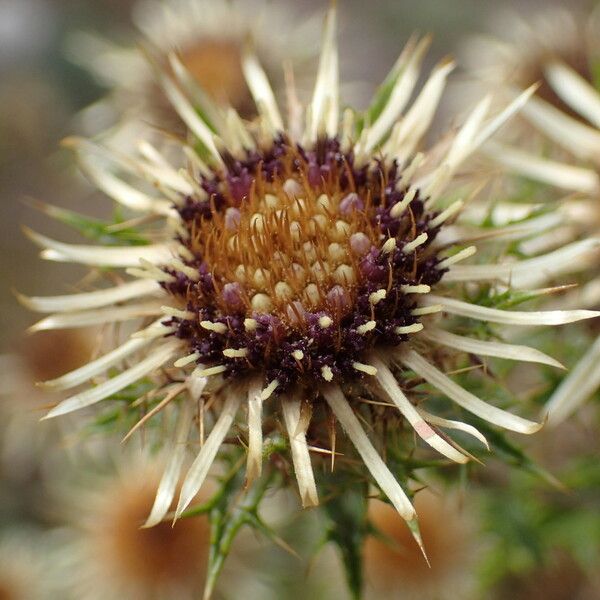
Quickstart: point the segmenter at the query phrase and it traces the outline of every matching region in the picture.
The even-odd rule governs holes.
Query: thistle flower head
[[[187,314],[174,317],[169,323],[204,364],[218,364],[227,378],[258,372],[281,393],[296,385],[308,388],[315,381],[353,380],[373,370],[363,363],[367,352],[379,344],[399,345],[408,339],[408,333],[420,329],[416,298],[440,280],[445,270],[432,244],[443,221],[439,211],[427,210],[417,187],[411,187],[396,162],[386,165],[376,160],[357,163],[353,150],[343,150],[338,139],[322,136],[308,149],[280,134],[266,149],[258,148],[225,158],[226,168],[209,173],[198,182],[205,193],[199,198],[187,197],[179,210],[182,222],[182,243],[189,255],[184,271],[173,268],[163,286]]]
[[[540,84],[537,95],[557,107],[569,110],[548,80],[546,69],[549,64],[558,60],[587,79],[591,76],[600,51],[597,38],[599,14],[597,10],[585,15],[566,8],[545,7],[544,10],[524,15],[511,12],[496,13],[491,34],[474,36],[467,41],[464,48],[464,60],[469,69],[495,87],[509,84],[522,89],[536,83]]]
[[[522,111],[521,127],[512,127],[512,139],[516,137],[520,146],[539,154],[550,152],[553,162],[534,161],[527,153],[517,154],[502,151],[505,147],[496,143],[488,144],[484,150],[502,163],[533,178],[569,191],[575,191],[597,195],[600,187],[597,173],[579,167],[592,165],[597,172],[599,143],[598,132],[593,130],[598,124],[598,111],[594,75],[600,52],[597,41],[600,26],[598,10],[593,11],[585,17],[565,9],[547,9],[527,22],[513,14],[501,30],[515,32],[492,38],[475,38],[466,46],[465,59],[477,57],[476,63],[471,60],[470,73],[488,88],[511,93],[537,83],[538,89],[535,95]],[[575,156],[581,164],[576,167],[569,164]],[[547,139],[554,142],[549,148]]]
[[[53,450],[58,449],[61,427],[54,423],[40,428],[39,412],[48,402],[47,394],[37,386],[36,382],[56,377],[65,372],[81,366],[91,359],[94,348],[95,332],[88,329],[49,330],[21,338],[14,346],[14,352],[0,355],[0,378],[3,383],[0,393],[0,469],[6,485],[9,481],[22,482],[37,479],[41,464],[50,464],[54,457]]]
[[[210,531],[206,516],[173,525],[165,522],[151,528],[142,527],[154,502],[155,491],[161,477],[159,465],[137,455],[121,457],[118,467],[100,469],[86,465],[86,474],[78,473],[78,482],[64,482],[57,494],[61,506],[68,508],[65,526],[64,561],[70,568],[64,582],[69,594],[86,599],[111,597],[148,598],[170,597],[185,598],[198,597],[204,586],[209,548]]]
[[[48,568],[47,555],[52,549],[44,538],[38,533],[22,528],[19,532],[6,527],[0,539],[0,598],[20,600],[30,598],[39,598],[43,600],[51,597],[56,591],[54,577],[48,574]]]
[[[470,424],[443,418],[426,411],[409,390],[409,378],[420,377],[472,414],[513,431],[532,434],[540,425],[493,406],[461,387],[440,369],[440,347],[471,353],[552,364],[557,362],[533,349],[464,337],[434,325],[442,312],[490,322],[526,325],[553,325],[594,316],[593,312],[573,311],[526,313],[481,306],[460,300],[461,282],[513,278],[530,272],[532,264],[457,265],[476,251],[452,224],[459,216],[464,202],[447,194],[463,161],[525,103],[530,90],[491,118],[489,98],[480,102],[443,148],[431,153],[418,152],[454,63],[442,60],[410,104],[429,39],[411,39],[366,114],[340,110],[334,9],[326,20],[323,47],[312,100],[305,109],[297,100],[291,74],[288,79],[288,116],[283,118],[265,73],[253,54],[245,54],[242,67],[260,116],[248,124],[232,109],[207,104],[213,119],[201,118],[185,94],[185,71],[177,68],[178,80],[165,73],[157,74],[168,98],[190,130],[191,142],[180,144],[187,168],[177,170],[148,143],[141,143],[137,158],[125,158],[87,142],[73,142],[86,171],[104,192],[149,222],[163,221],[164,227],[152,230],[155,244],[125,247],[71,246],[30,232],[46,258],[125,268],[140,280],[71,297],[23,298],[33,309],[59,312],[38,323],[38,329],[155,315],[156,321],[107,355],[52,382],[53,387],[68,389],[143,351],[130,368],[60,403],[48,416],[55,416],[97,403],[147,375],[167,367],[169,386],[182,382],[153,409],[152,416],[187,388],[190,398],[180,400],[181,415],[174,436],[172,458],[149,522],[159,522],[175,493],[173,474],[181,470],[183,445],[192,424],[196,402],[213,417],[211,429],[183,482],[176,512],[179,517],[198,492],[242,404],[247,410],[247,479],[259,476],[266,439],[281,429],[286,432],[303,505],[317,505],[318,495],[309,452],[313,449],[335,456],[335,448],[323,449],[323,429],[331,431],[332,416],[340,423],[377,484],[418,536],[413,506],[367,435],[356,414],[362,406],[384,405],[384,415],[402,415],[422,441],[455,462],[466,462],[470,455],[439,429],[459,429],[486,444],[484,436]],[[144,178],[158,189],[152,194],[139,180]],[[141,302],[140,296],[160,298]]]
[[[316,40],[315,30],[310,21],[298,22],[291,7],[261,0],[230,1],[226,0],[141,0],[134,5],[132,20],[142,36],[140,43],[146,55],[142,54],[137,46],[121,46],[88,32],[71,35],[68,41],[68,51],[72,60],[86,68],[98,81],[109,89],[110,95],[99,106],[120,121],[119,128],[126,130],[116,137],[118,146],[141,131],[147,136],[150,131],[148,124],[181,132],[181,121],[156,84],[151,63],[146,59],[151,56],[152,62],[167,70],[184,68],[188,86],[196,99],[206,97],[232,106],[245,117],[255,116],[257,111],[242,71],[243,49],[251,40],[268,73],[280,83],[281,62],[292,54],[297,57],[312,56],[311,42]],[[86,122],[92,123],[99,113],[96,107]],[[168,59],[175,50],[178,56],[177,65]]]
[[[574,305],[595,308],[600,307],[600,274],[597,269],[600,252],[600,93],[594,73],[599,59],[598,35],[600,31],[599,14],[597,8],[585,18],[565,10],[549,10],[541,14],[533,25],[526,25],[519,20],[516,29],[522,33],[518,38],[483,43],[484,54],[488,55],[488,69],[473,69],[474,75],[496,74],[495,87],[499,82],[506,90],[529,85],[537,79],[540,83],[539,90],[523,110],[527,130],[514,128],[519,138],[511,144],[492,142],[485,147],[484,152],[507,171],[521,175],[536,182],[576,194],[576,198],[568,196],[560,209],[564,215],[547,234],[522,248],[524,252],[534,255],[541,249],[556,248],[558,240],[573,240],[584,235],[586,239],[575,242],[552,255],[563,263],[565,271],[589,271],[592,275],[561,302],[560,307],[568,308]],[[592,330],[593,339],[590,347],[570,375],[566,377],[550,398],[545,409],[549,424],[555,425],[567,418],[600,387],[600,373],[592,367],[600,360],[600,341]],[[556,264],[536,277],[536,285],[546,285],[553,281],[557,273]],[[521,209],[512,207],[513,214]]]

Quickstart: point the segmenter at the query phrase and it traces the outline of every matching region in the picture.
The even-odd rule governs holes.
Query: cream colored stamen
[[[386,289],[381,289],[374,292],[369,295],[369,300],[370,304],[375,305],[379,303],[382,300],[386,298],[387,293]]]
[[[358,327],[357,326],[357,331],[360,335],[364,335],[369,332],[376,328],[376,321],[372,320],[371,320]]]
[[[247,348],[243,348],[237,349],[228,348],[228,349],[223,350],[223,355],[229,358],[243,358],[247,356],[248,354],[248,350]]]
[[[327,329],[328,328],[333,324],[333,320],[329,316],[325,315],[319,318],[318,322],[319,326],[323,329]]]
[[[210,321],[205,320],[200,322],[200,326],[205,329],[211,331],[222,334],[226,332],[228,328],[224,323],[214,323]]]
[[[330,382],[333,380],[333,373],[331,369],[328,365],[326,365],[321,368],[321,372],[322,376],[325,381]]]

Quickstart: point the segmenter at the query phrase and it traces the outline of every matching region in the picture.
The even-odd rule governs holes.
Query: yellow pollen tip
[[[372,320],[365,323],[357,328],[357,332],[361,335],[364,335],[369,332],[376,328],[376,321]]]
[[[161,312],[166,315],[184,320],[192,320],[195,318],[195,314],[193,312],[180,310],[167,306],[161,306]]]
[[[415,333],[422,331],[424,327],[422,323],[417,323],[407,326],[400,326],[395,328],[395,333],[399,335]]]
[[[214,323],[210,321],[205,320],[200,322],[200,326],[204,329],[217,333],[224,334],[227,330],[227,326],[223,323]]]
[[[423,285],[405,285],[401,286],[401,291],[406,294],[413,294],[411,293],[420,294],[425,294],[430,292],[431,290],[430,286],[422,284]]]
[[[328,328],[333,324],[333,321],[329,316],[325,315],[321,317],[320,317],[318,321],[319,326],[323,329],[327,329]]]
[[[333,275],[334,279],[338,284],[345,285],[352,285],[356,281],[356,277],[354,269],[350,265],[343,264],[338,267],[335,271]]]
[[[377,370],[374,366],[358,362],[353,362],[352,365],[355,370],[362,372],[371,376],[375,376],[377,374]]]
[[[370,304],[375,305],[379,303],[382,300],[386,298],[387,292],[385,289],[381,289],[374,292],[369,295],[369,300]]]
[[[325,381],[330,382],[333,380],[333,373],[331,369],[328,365],[326,365],[321,368],[321,372],[322,376]]]
[[[316,202],[319,207],[325,211],[327,211],[331,209],[331,203],[327,195],[325,194],[321,194],[317,200]]]
[[[424,307],[420,307],[412,310],[411,314],[415,316],[421,316],[435,313],[443,311],[443,306],[440,304],[437,305],[433,305]]]
[[[476,253],[477,249],[475,246],[470,246],[465,248],[452,256],[444,259],[437,266],[438,269],[441,269],[449,267],[463,260],[472,256]]]
[[[464,203],[462,200],[458,200],[452,204],[445,210],[436,217],[430,222],[430,227],[434,228],[440,225],[460,211],[464,207]]]
[[[418,236],[413,240],[405,245],[402,251],[406,254],[413,252],[417,247],[425,243],[428,238],[428,234],[424,232]]]
[[[417,190],[416,188],[412,188],[405,194],[404,198],[393,206],[389,214],[394,218],[399,218],[408,206],[414,199],[416,195]]]
[[[200,356],[199,352],[195,352],[191,354],[181,358],[174,362],[174,366],[178,368],[184,367],[193,362],[197,360]]]
[[[197,374],[202,377],[207,377],[215,375],[217,375],[226,371],[226,366],[222,365],[217,365],[219,366],[216,366],[200,370]]]
[[[382,253],[384,254],[388,254],[392,252],[396,247],[396,242],[395,238],[390,238],[383,244],[382,249]]]
[[[232,358],[243,358],[247,356],[248,354],[248,349],[245,348],[237,349],[228,348],[228,349],[223,350],[223,354],[225,357]]]
[[[254,295],[251,301],[251,305],[253,310],[260,313],[268,313],[272,308],[272,302],[269,296],[263,293],[259,293]]]
[[[244,321],[244,327],[247,332],[251,332],[256,330],[258,323],[255,319],[250,318],[246,318]]]
[[[279,384],[278,380],[273,380],[268,384],[266,388],[263,389],[260,396],[263,401],[267,400],[273,393],[279,385]]]
[[[285,282],[281,281],[275,285],[275,294],[278,300],[284,301],[289,300],[293,297],[293,291],[289,284]]]

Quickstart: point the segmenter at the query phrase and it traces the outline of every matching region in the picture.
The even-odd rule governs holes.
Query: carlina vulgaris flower
[[[519,12],[501,9],[491,13],[491,25],[489,32],[469,36],[463,44],[461,55],[462,61],[466,68],[490,86],[501,89],[508,84],[522,89],[534,83],[540,83],[536,96],[568,113],[573,111],[556,92],[545,78],[545,66],[557,58],[587,79],[593,76],[594,62],[600,55],[598,37],[600,12],[596,9],[589,12],[558,6],[548,6],[541,10],[523,11]]]
[[[130,368],[58,404],[47,416],[54,417],[95,404],[170,363],[185,377],[191,400],[183,400],[172,453],[149,523],[162,520],[173,497],[196,400],[207,397],[217,417],[182,485],[175,516],[180,516],[200,489],[242,405],[247,408],[247,479],[261,475],[265,416],[279,417],[287,433],[302,505],[317,505],[318,495],[310,457],[311,415],[314,408],[330,411],[343,428],[378,486],[419,538],[416,513],[408,497],[374,446],[355,412],[364,393],[399,411],[424,442],[458,464],[470,456],[438,428],[458,429],[486,443],[482,434],[469,424],[440,418],[418,407],[401,385],[408,369],[470,412],[496,425],[522,433],[535,433],[541,425],[495,407],[462,388],[435,365],[435,351],[445,346],[470,353],[557,365],[556,361],[534,349],[464,337],[434,326],[444,312],[494,323],[521,325],[556,325],[597,316],[593,311],[517,312],[479,306],[452,296],[462,278],[455,265],[474,254],[474,246],[436,244],[436,239],[461,214],[462,200],[443,205],[444,193],[462,162],[527,102],[531,89],[489,119],[490,98],[480,101],[437,158],[418,151],[454,65],[447,59],[438,64],[409,108],[429,39],[411,38],[365,116],[340,108],[334,8],[326,19],[323,44],[313,97],[306,109],[300,107],[290,78],[288,92],[289,119],[284,121],[264,71],[252,53],[244,56],[243,67],[260,116],[256,122],[244,123],[235,110],[212,107],[219,120],[207,124],[187,99],[185,81],[158,74],[166,93],[193,135],[193,142],[181,145],[189,168],[175,170],[147,143],[141,143],[141,158],[125,159],[87,141],[71,141],[100,189],[131,210],[165,222],[161,240],[141,247],[110,247],[64,244],[29,231],[48,259],[123,268],[138,280],[107,289],[70,296],[22,298],[31,309],[57,313],[40,322],[40,328],[129,319],[153,313],[158,319],[116,349],[88,365],[48,383],[56,389],[71,388],[101,374],[127,357],[140,356]],[[145,177],[157,186],[161,198],[128,181],[131,176]],[[511,268],[518,273],[530,269],[526,261]]]
[[[554,253],[555,262],[572,263],[572,270],[587,270],[591,276],[556,305],[561,309],[575,306],[595,308],[600,307],[600,272],[597,267],[600,256],[600,91],[594,78],[595,68],[600,58],[598,40],[600,12],[597,8],[585,19],[566,10],[550,10],[537,16],[540,27],[530,26],[521,39],[513,42],[490,41],[479,46],[489,55],[489,71],[504,75],[495,80],[507,90],[530,85],[539,79],[540,89],[521,112],[526,128],[512,144],[489,141],[483,151],[505,170],[569,193],[560,208],[564,215],[555,228],[533,244],[523,245],[522,249],[531,254],[581,236],[585,238]],[[600,340],[594,331],[595,340],[575,367],[552,394],[543,410],[549,426],[558,425],[576,411],[600,386]],[[541,269],[538,274],[526,279],[523,284],[545,285],[553,279],[556,269]],[[514,59],[519,56],[526,57],[521,68],[517,68]],[[583,255],[577,251],[586,247],[588,251]],[[522,143],[524,137],[535,143]]]
[[[67,41],[67,50],[71,59],[85,68],[110,91],[108,96],[83,113],[83,124],[89,123],[97,134],[95,120],[106,113],[117,117],[116,138],[118,144],[131,137],[134,144],[140,135],[148,135],[152,130],[147,124],[166,126],[181,133],[181,121],[157,85],[150,65],[143,53],[150,55],[165,68],[179,69],[178,63],[169,63],[168,55],[176,50],[195,97],[206,95],[215,101],[232,105],[244,118],[256,116],[256,109],[242,70],[243,48],[250,37],[269,75],[276,78],[277,89],[284,87],[280,67],[281,62],[292,57],[305,62],[312,57],[318,31],[312,18],[299,18],[292,6],[260,0],[142,0],[134,5],[132,16],[133,22],[142,35],[141,46],[122,46],[89,32],[79,32],[71,35]]]
[[[164,522],[152,528],[142,527],[154,502],[157,487],[162,475],[161,460],[150,453],[128,448],[115,462],[97,459],[92,463],[81,461],[63,482],[59,477],[54,483],[54,494],[59,513],[64,513],[61,524],[64,531],[61,553],[62,560],[56,560],[57,567],[63,574],[63,594],[87,600],[119,597],[135,599],[164,598],[190,599],[199,597],[204,587],[210,546],[210,526],[206,515],[174,525]],[[207,486],[196,500],[204,502],[213,490],[213,481],[207,481]]]

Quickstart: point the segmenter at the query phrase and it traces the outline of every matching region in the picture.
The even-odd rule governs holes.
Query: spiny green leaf
[[[327,517],[329,524],[327,534],[327,540],[333,542],[340,551],[346,575],[348,585],[353,598],[358,599],[362,597],[363,579],[363,573],[362,554],[365,538],[368,532],[367,519],[367,504],[368,486],[365,480],[360,484],[355,481],[349,482],[346,472],[339,470],[319,479],[320,496],[329,498],[323,505],[323,511]]]
[[[116,211],[112,222],[89,217],[75,211],[54,206],[49,204],[35,202],[36,206],[45,214],[74,229],[87,238],[105,245],[149,245],[149,240],[145,239],[140,233],[131,227],[115,228],[115,225],[125,222],[119,211]]]
[[[209,522],[211,526],[211,540],[207,571],[207,578],[204,595],[205,600],[210,598],[234,540],[242,526],[247,525],[262,530],[261,521],[258,515],[258,508],[267,490],[277,476],[277,472],[267,464],[262,475],[245,493],[241,494],[244,484],[244,477],[243,470],[238,468],[236,476],[229,479],[223,490],[209,512]]]

